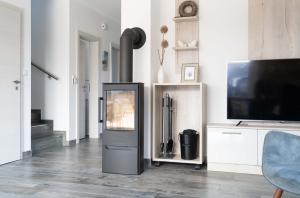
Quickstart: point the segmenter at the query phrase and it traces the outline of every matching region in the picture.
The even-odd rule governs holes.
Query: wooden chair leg
[[[277,189],[276,190],[274,194],[273,198],[281,198],[283,193],[283,190],[279,188]]]

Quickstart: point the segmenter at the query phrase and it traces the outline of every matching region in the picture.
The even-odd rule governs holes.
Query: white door
[[[79,139],[85,138],[87,134],[88,136],[89,126],[88,121],[89,107],[88,103],[89,99],[89,93],[90,89],[89,78],[89,42],[81,40],[80,41],[80,49],[79,47],[80,52],[80,56],[79,75]]]
[[[21,14],[19,10],[0,3],[0,165],[21,159],[20,138],[20,75],[21,31]]]

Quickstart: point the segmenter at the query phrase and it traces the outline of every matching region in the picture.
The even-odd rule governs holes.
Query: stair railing
[[[59,80],[59,78],[53,74],[47,71],[41,67],[36,64],[32,62],[31,65],[43,73],[49,76],[48,77],[50,80],[52,78],[56,80]]]

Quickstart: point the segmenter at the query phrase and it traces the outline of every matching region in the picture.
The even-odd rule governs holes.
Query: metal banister
[[[52,78],[56,80],[59,80],[59,78],[53,74],[52,74],[41,67],[36,64],[32,62],[31,65],[33,66],[40,71],[45,74],[48,75],[49,78],[51,79]]]

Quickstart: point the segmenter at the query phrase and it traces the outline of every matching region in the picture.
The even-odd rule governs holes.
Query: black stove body
[[[103,103],[104,107],[103,122],[103,135],[102,133],[103,140],[102,151],[103,155],[102,166],[102,171],[106,173],[129,174],[141,174],[144,170],[144,95],[144,87],[143,83],[105,83],[103,86]]]

